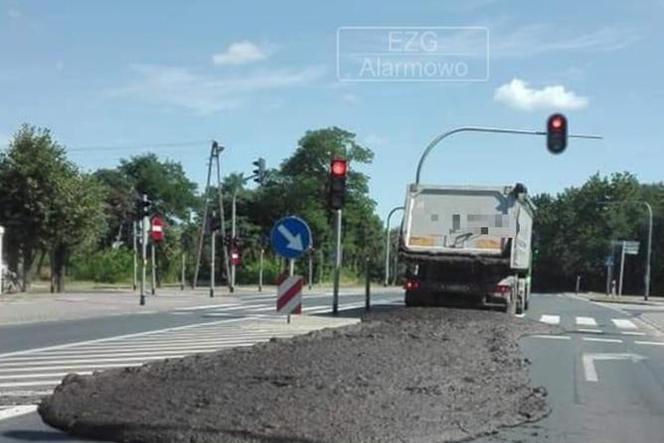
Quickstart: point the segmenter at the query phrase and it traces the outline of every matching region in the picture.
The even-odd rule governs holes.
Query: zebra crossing
[[[625,339],[633,338],[636,345],[646,345],[658,347],[664,347],[663,334],[656,329],[635,319],[623,318],[613,318],[602,320],[585,316],[564,316],[552,314],[542,314],[534,317],[540,322],[555,326],[559,326],[567,332],[574,332],[582,334],[586,334],[590,336],[582,336],[579,340],[587,342],[618,343],[624,343]],[[573,337],[569,334],[563,335],[551,334],[553,335],[537,335],[537,337],[561,340],[569,340]]]
[[[211,321],[164,329],[15,352],[0,354],[0,406],[0,416],[11,410],[34,403],[41,397],[48,394],[67,374],[74,373],[84,375],[111,368],[138,366],[157,360],[182,357],[193,354],[210,353],[227,348],[248,346],[274,338],[285,338],[319,329],[357,323],[359,319],[300,316],[288,324],[281,318],[256,320],[249,317]]]
[[[261,294],[263,295],[244,296],[242,301],[211,305],[183,308],[172,311],[171,314],[180,315],[200,314],[204,317],[225,317],[233,315],[246,315],[253,318],[276,317],[281,315],[276,313],[276,296],[272,294]],[[331,296],[326,294],[305,295],[302,313],[311,315],[332,313]],[[340,300],[339,311],[346,311],[365,307],[364,297],[357,294],[348,294]],[[401,294],[383,295],[372,298],[371,305],[403,305],[403,298]]]

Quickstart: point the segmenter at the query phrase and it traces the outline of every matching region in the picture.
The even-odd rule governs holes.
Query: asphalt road
[[[559,325],[563,331],[559,335],[527,337],[522,340],[523,352],[532,361],[531,372],[533,384],[547,387],[552,414],[538,422],[516,428],[503,430],[497,435],[476,440],[483,442],[648,442],[662,441],[664,428],[664,335],[632,315],[639,312],[622,311],[614,307],[592,303],[568,295],[534,295],[527,318]],[[3,340],[0,344],[1,353],[74,341],[87,340],[158,328],[206,322],[221,322],[251,317],[255,321],[265,317],[274,300],[247,299],[236,309],[203,309],[141,316],[115,317],[110,321],[117,324],[118,329],[96,321],[79,321],[57,326],[62,332],[47,338],[41,337],[54,326],[33,325],[33,330],[26,326],[17,326],[15,331],[24,333],[25,337],[6,338],[7,327],[2,332]],[[59,442],[84,441],[73,439],[43,425],[36,414],[28,414],[0,421],[0,442],[52,441]],[[305,301],[305,310],[313,313],[329,304],[329,295]],[[363,305],[363,296],[346,295],[343,299],[346,307],[357,308]],[[374,296],[375,303],[392,303],[399,299],[393,294]],[[58,341],[58,337],[68,337],[63,341]]]

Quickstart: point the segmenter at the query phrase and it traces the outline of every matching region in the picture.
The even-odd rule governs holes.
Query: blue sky
[[[251,161],[262,155],[274,166],[292,151],[305,130],[335,125],[352,131],[376,153],[374,164],[361,168],[371,175],[371,195],[378,203],[381,216],[403,201],[406,184],[413,180],[418,157],[430,140],[442,131],[461,125],[485,125],[542,130],[547,114],[563,110],[570,120],[570,131],[603,134],[603,142],[571,140],[567,152],[557,157],[547,153],[543,138],[518,136],[460,135],[445,142],[429,157],[422,181],[443,184],[506,184],[521,180],[534,192],[556,192],[581,183],[594,172],[632,171],[643,181],[661,181],[664,161],[662,111],[664,104],[664,62],[662,58],[664,0],[573,2],[492,1],[488,0],[399,2],[223,1],[162,2],[96,1],[41,2],[4,0],[0,6],[0,146],[23,121],[50,128],[58,141],[71,148],[70,157],[85,170],[115,166],[120,158],[146,151],[151,144],[199,142],[151,149],[161,155],[181,162],[192,179],[203,182],[210,139],[216,139],[228,147],[223,156],[226,172],[251,170]],[[485,82],[342,82],[337,80],[337,28],[345,26],[478,26],[488,28],[490,74]]]

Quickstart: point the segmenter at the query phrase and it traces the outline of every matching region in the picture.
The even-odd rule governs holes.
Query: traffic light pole
[[[236,211],[237,193],[238,193],[237,188],[233,190],[231,210],[231,245],[234,246],[236,238]],[[230,277],[230,292],[234,292],[235,287],[236,275],[236,266],[234,262],[231,262]]]
[[[427,157],[434,147],[446,138],[454,134],[462,132],[500,133],[505,134],[533,135],[546,136],[547,131],[521,130],[501,128],[467,126],[469,127],[460,127],[441,134],[434,138],[427,147],[426,147],[419,160],[416,172],[415,184],[419,186],[422,168]],[[597,139],[602,139],[602,136],[590,135],[568,135],[568,138]]]
[[[215,239],[216,235],[216,231],[212,230],[211,233],[211,246],[210,269],[210,284],[209,295],[211,298],[214,297],[215,283],[215,258],[216,254],[215,247],[216,242]]]
[[[259,260],[259,274],[258,279],[259,277],[258,286],[258,291],[262,293],[263,281],[263,270],[264,252],[264,248],[261,247],[260,251]]]
[[[137,250],[137,224],[136,220],[132,220],[133,243],[133,291],[136,291],[137,287],[137,255],[138,251]]]
[[[151,295],[155,295],[156,289],[156,262],[155,243],[153,240],[150,244],[151,258]]]
[[[145,293],[146,279],[147,257],[147,251],[148,231],[147,227],[149,222],[148,214],[143,214],[141,225],[141,255],[142,261],[141,272],[140,295],[140,305],[145,305]],[[142,200],[143,204],[142,208],[144,208],[146,203],[148,202],[148,198],[147,194],[142,194]]]
[[[342,219],[342,209],[336,209],[335,226],[335,257],[333,283],[333,308],[332,310],[334,315],[338,314],[339,294],[339,288],[341,265],[342,261],[341,252],[341,241]]]

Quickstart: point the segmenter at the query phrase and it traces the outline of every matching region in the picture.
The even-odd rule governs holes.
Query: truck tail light
[[[512,289],[510,285],[500,285],[500,284],[495,287],[494,292],[496,294],[503,295],[507,294],[512,291],[510,290]]]
[[[404,289],[408,291],[410,291],[418,289],[420,285],[419,286],[419,281],[413,279],[409,279],[405,282],[404,287]]]

